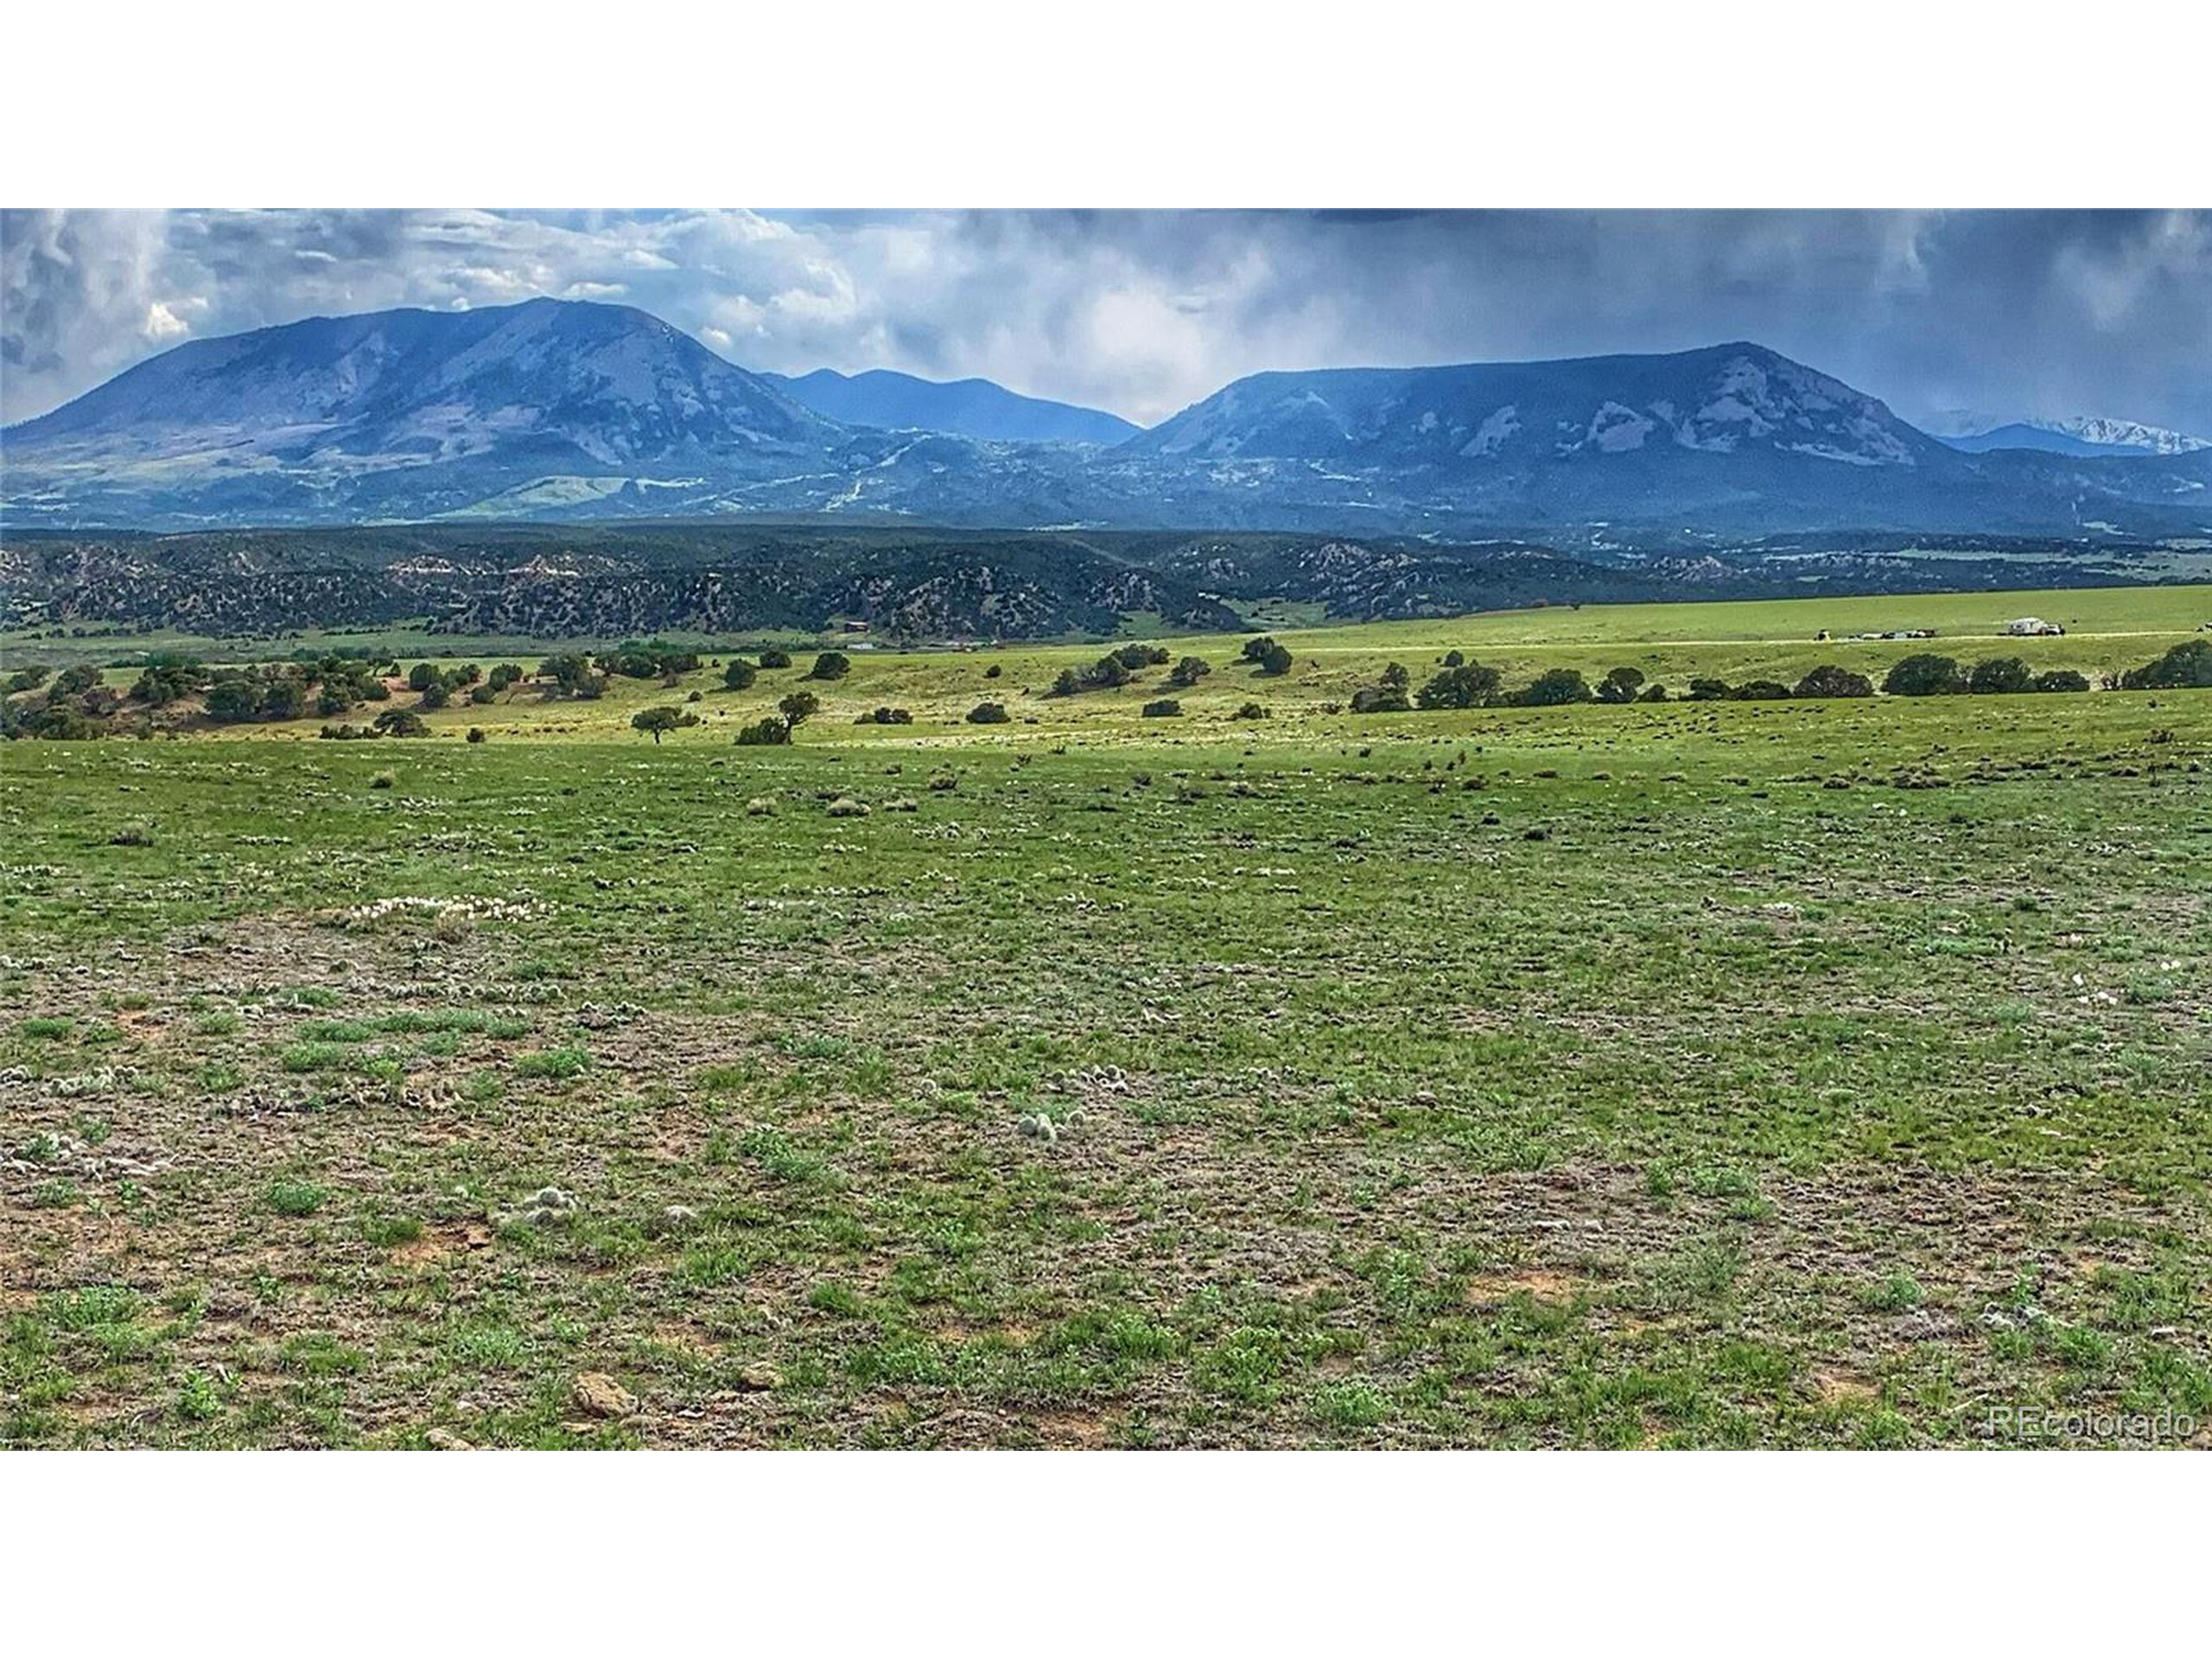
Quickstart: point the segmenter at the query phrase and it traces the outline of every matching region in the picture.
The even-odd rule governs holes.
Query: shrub
[[[1185,656],[1178,662],[1169,677],[1170,684],[1181,689],[1192,689],[1211,672],[1211,665],[1204,659],[1195,656]]]
[[[1974,694],[2015,694],[2030,690],[2032,682],[2031,674],[2024,662],[2017,658],[1985,659],[1975,665],[1967,677],[1967,690]]]
[[[968,723],[982,725],[1009,722],[1010,715],[1002,703],[987,701],[980,703],[971,709],[965,717]]]
[[[1141,709],[1141,717],[1149,718],[1178,717],[1182,712],[1179,702],[1173,699],[1160,699],[1146,702]]]
[[[1443,671],[1432,677],[1417,694],[1416,702],[1424,709],[1480,708],[1498,695],[1502,678],[1497,670],[1467,661],[1456,651],[1449,655],[1460,660],[1448,663]]]
[[[1630,666],[1620,666],[1609,671],[1602,678],[1595,692],[1597,702],[1611,704],[1624,704],[1635,701],[1637,691],[1647,677],[1639,671]]]
[[[849,673],[851,666],[850,659],[846,654],[835,651],[826,651],[817,655],[807,676],[811,680],[828,682],[842,679]]]
[[[750,689],[758,679],[759,669],[755,664],[741,658],[732,658],[724,669],[723,682],[727,690],[742,691]]]
[[[1262,675],[1276,676],[1287,672],[1294,662],[1290,650],[1267,635],[1246,641],[1240,654],[1240,660],[1255,664]]]
[[[1545,707],[1587,702],[1594,699],[1592,690],[1581,672],[1568,669],[1548,670],[1513,697],[1513,702],[1522,706]]]
[[[1891,668],[1883,683],[1883,690],[1891,695],[1915,696],[1957,693],[1965,690],[1965,680],[1955,659],[1930,653],[1919,653],[1904,658]]]
[[[2036,677],[2031,689],[2037,692],[2085,692],[2091,690],[2090,681],[2083,675],[2073,670],[2049,671]]]
[[[865,712],[855,717],[855,723],[880,725],[909,725],[913,722],[911,712],[902,708],[890,707],[879,707],[872,711]]]
[[[265,1197],[270,1208],[279,1215],[296,1218],[311,1215],[321,1207],[327,1196],[322,1188],[311,1183],[280,1180],[270,1185],[266,1190]]]
[[[466,741],[471,744],[481,744],[486,741],[486,734],[481,727],[472,727],[467,730]]]
[[[378,713],[372,723],[376,729],[396,738],[423,737],[429,735],[429,728],[413,709],[395,709]]]
[[[2169,690],[2212,687],[2212,640],[2193,639],[2174,646],[2153,662],[2123,674],[2120,683],[2122,690]]]
[[[391,771],[379,771],[371,777],[368,786],[372,791],[388,791],[395,787],[396,779]]]
[[[1865,697],[1873,696],[1874,687],[1867,677],[1836,665],[1823,664],[1809,671],[1796,686],[1793,695],[1801,698]]]
[[[1748,701],[1786,700],[1791,696],[1789,688],[1776,681],[1761,679],[1746,682],[1737,688],[1733,695],[1737,700]]]
[[[771,715],[741,729],[734,739],[736,745],[747,747],[784,745],[791,742],[791,728],[779,715]]]
[[[1733,690],[1726,680],[1713,677],[1694,677],[1688,682],[1688,696],[1691,701],[1710,701],[1726,700],[1732,696]]]
[[[778,670],[787,669],[791,666],[791,658],[788,652],[777,648],[771,647],[759,652],[756,655],[758,664],[763,670]]]
[[[128,822],[120,826],[110,838],[110,844],[123,847],[150,848],[155,844],[156,837],[153,825],[146,820],[140,819]]]
[[[1003,664],[995,663],[988,665],[984,671],[984,677],[988,679],[996,679],[1001,677],[1003,671]]]
[[[778,709],[785,724],[793,729],[819,712],[821,705],[818,698],[810,691],[799,690],[788,694],[779,700]]]
[[[1233,718],[1240,720],[1258,720],[1268,717],[1267,709],[1256,701],[1247,701],[1238,709]]]
[[[833,800],[827,808],[828,816],[834,818],[851,818],[864,817],[869,815],[870,810],[867,804],[851,798],[841,796]]]
[[[451,702],[451,692],[442,681],[434,681],[423,690],[418,706],[422,709],[435,710],[445,708]]]

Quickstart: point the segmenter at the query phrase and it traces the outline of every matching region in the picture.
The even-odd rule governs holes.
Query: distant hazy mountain
[[[764,372],[761,377],[817,413],[848,424],[892,429],[920,429],[992,442],[1115,444],[1135,435],[1141,429],[1112,413],[1016,394],[988,380],[974,378],[944,384],[891,371],[874,370],[851,376],[823,368],[797,378]]]
[[[1377,536],[1520,537],[1596,550],[1821,532],[1988,533],[2118,539],[2212,534],[2212,450],[2134,458],[1955,449],[1900,420],[1877,399],[1756,345],[1549,362],[1261,374],[1236,382],[1162,424],[1107,448],[1059,441],[1071,411],[974,383],[943,387],[891,374],[779,384],[733,365],[658,319],[630,308],[542,301],[464,314],[402,311],[312,321],[175,347],[55,411],[0,434],[0,502],[10,527],[283,525],[436,519],[675,518],[743,514],[876,514],[950,525],[1280,530]],[[823,413],[793,393],[838,399],[888,427]]]
[[[2212,449],[2212,441],[2134,422],[2102,417],[2083,416],[2056,420],[2017,422],[1986,426],[1975,423],[1944,435],[1942,442],[1966,453],[1982,453],[1999,448],[2019,448],[2077,456],[2170,455]]]

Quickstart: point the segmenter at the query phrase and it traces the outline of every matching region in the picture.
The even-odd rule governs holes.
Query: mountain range
[[[542,300],[461,313],[401,310],[301,322],[181,346],[138,365],[66,406],[0,433],[0,504],[12,526],[177,528],[486,519],[582,519],[823,514],[964,526],[1243,529],[1449,538],[1522,537],[1599,552],[1626,544],[1700,548],[1802,532],[2027,535],[2111,543],[2212,535],[2212,448],[2141,455],[2074,454],[2001,446],[1974,454],[1919,431],[1872,397],[1751,341],[1669,353],[1421,368],[1333,369],[1248,376],[1148,430],[977,382],[944,385],[897,375],[768,377],[738,367],[656,317],[627,307]]]
[[[816,413],[850,425],[893,429],[922,430],[990,442],[1111,445],[1134,437],[1141,429],[1116,415],[1073,404],[1021,396],[982,378],[935,382],[893,371],[876,370],[849,376],[825,368],[797,377],[765,372],[760,377]]]
[[[2078,456],[2185,454],[2212,448],[2212,441],[2131,421],[2097,416],[1995,423],[1972,421],[1941,435],[1950,447],[1971,453],[1982,453],[1995,448],[2028,448]]]

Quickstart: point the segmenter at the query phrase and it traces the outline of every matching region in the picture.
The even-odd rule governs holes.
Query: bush
[[[1883,690],[1891,695],[1916,696],[1958,693],[1965,690],[1966,683],[1956,661],[1949,658],[1929,653],[1921,653],[1904,658],[1889,671],[1883,683]]]
[[[880,707],[872,711],[865,712],[855,718],[855,723],[880,725],[910,725],[913,722],[911,712],[902,708],[890,707]]]
[[[1568,669],[1548,670],[1511,699],[1518,706],[1547,707],[1589,702],[1594,699],[1592,690],[1581,672]]]
[[[1596,701],[1610,704],[1624,704],[1634,702],[1647,677],[1633,667],[1621,666],[1611,670],[1604,676],[1596,690]]]
[[[792,660],[788,652],[773,647],[761,650],[755,656],[760,670],[779,670],[791,668]]]
[[[1444,671],[1431,678],[1418,693],[1416,702],[1424,709],[1471,709],[1484,706],[1498,694],[1502,678],[1497,670],[1467,661],[1457,652],[1449,654],[1460,660],[1448,663]]]
[[[121,847],[150,848],[156,844],[155,829],[148,820],[130,820],[120,826],[110,838],[110,844]]]
[[[1205,659],[1193,656],[1185,656],[1175,666],[1169,677],[1169,684],[1180,689],[1192,689],[1211,672],[1211,665]]]
[[[808,679],[827,682],[840,680],[849,673],[851,666],[850,659],[846,654],[834,650],[818,653],[807,676]]]
[[[791,740],[791,728],[780,716],[771,715],[739,730],[734,741],[738,746],[767,746],[788,744]]]
[[[1141,709],[1141,717],[1149,718],[1179,717],[1182,712],[1179,702],[1173,699],[1161,699],[1146,702]]]
[[[467,731],[466,740],[469,744],[480,744],[486,741],[486,734],[484,729],[480,727],[472,727]]]
[[[778,709],[786,726],[793,729],[819,712],[821,705],[818,698],[810,691],[798,690],[785,696],[779,701]]]
[[[1793,696],[1802,698],[1871,697],[1874,693],[1872,683],[1866,677],[1833,664],[1823,664],[1809,671],[1796,686]]]
[[[1008,722],[1011,717],[1002,703],[986,701],[973,708],[965,717],[968,723],[981,725]]]
[[[2036,677],[2031,689],[2037,692],[2085,692],[2091,690],[2091,683],[2084,675],[2071,670],[2049,671]]]
[[[378,715],[372,723],[376,729],[395,738],[423,737],[429,735],[429,727],[412,709],[397,709],[385,711]]]
[[[2031,690],[2032,676],[2025,663],[2016,657],[1985,660],[1976,664],[1968,675],[1967,687],[1968,692],[1983,695],[2022,693]]]
[[[2128,690],[2190,689],[2212,687],[2212,641],[2196,639],[2175,646],[2154,661],[2122,675],[2120,687]]]
[[[988,665],[984,671],[984,678],[988,679],[996,679],[1001,677],[1003,671],[1003,664],[995,663]]]
[[[1293,664],[1294,658],[1289,650],[1268,635],[1247,640],[1240,654],[1240,660],[1256,665],[1262,675],[1277,676],[1287,672]]]
[[[758,679],[759,669],[755,664],[741,658],[734,658],[725,666],[723,683],[727,690],[740,691],[749,690]]]
[[[1789,687],[1773,680],[1753,680],[1738,686],[1734,692],[1735,700],[1750,701],[1788,700],[1791,694]]]
[[[834,818],[849,818],[864,817],[869,815],[870,810],[866,804],[851,798],[841,796],[832,801],[827,808],[828,816]]]
[[[1688,682],[1688,696],[1691,701],[1710,701],[1728,700],[1733,694],[1733,688],[1725,680],[1713,677],[1694,677]]]
[[[1257,720],[1268,718],[1268,713],[1265,707],[1255,701],[1247,701],[1238,709],[1233,718],[1239,720]]]

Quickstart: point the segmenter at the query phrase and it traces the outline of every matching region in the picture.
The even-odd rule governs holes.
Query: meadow
[[[2077,1415],[2027,1444],[2212,1442],[2212,691],[2121,692],[1352,713],[1343,706],[1395,660],[1420,684],[1455,649],[1522,681],[1549,667],[1792,679],[1822,662],[1873,674],[1914,650],[2117,673],[2212,620],[2202,587],[1546,611],[1284,632],[1288,672],[1257,675],[1230,638],[1161,642],[1212,665],[1196,687],[1041,695],[1101,645],[852,656],[790,745],[738,747],[731,737],[803,680],[811,653],[731,693],[712,659],[674,686],[617,680],[594,702],[512,695],[429,713],[429,738],[321,742],[318,719],[137,741],[7,744],[0,769],[0,1441],[11,1446],[1894,1446],[2020,1444],[1994,1410]],[[657,744],[629,721],[654,705],[700,715]],[[2064,623],[2063,639],[1995,638],[2023,613]],[[1928,626],[1932,643],[1815,639]],[[912,725],[855,725],[876,706],[906,708]]]

